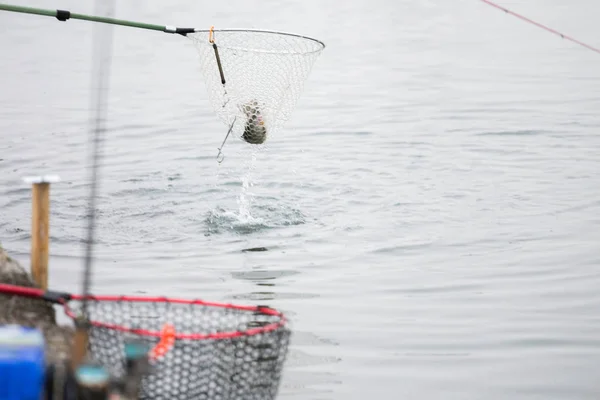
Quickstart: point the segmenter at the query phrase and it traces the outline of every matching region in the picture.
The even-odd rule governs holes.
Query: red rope
[[[580,45],[586,48],[595,52],[600,53],[600,49],[597,48],[584,43],[546,26],[505,8],[491,1],[487,0],[480,0],[491,6],[501,10],[518,18],[536,26],[550,32],[555,34],[563,38]]]
[[[0,294],[10,294],[24,297],[43,298],[44,291],[40,289],[6,284],[0,284]]]
[[[133,302],[170,303],[196,305],[211,307],[232,309],[244,311],[260,312],[267,315],[276,316],[282,316],[281,313],[273,309],[254,306],[237,305],[226,303],[209,302],[197,299],[186,299],[159,297],[131,296],[121,295],[90,295],[86,296],[76,295],[71,295],[71,299],[81,301],[85,298],[92,301],[109,302]]]
[[[67,299],[57,297],[57,295],[68,295],[73,300],[80,301],[86,298],[91,301],[106,302],[127,302],[134,303],[138,302],[151,303],[172,303],[231,309],[250,312],[258,312],[262,314],[279,317],[278,321],[260,327],[247,329],[243,331],[234,331],[206,334],[184,333],[176,333],[174,337],[178,339],[200,340],[211,339],[226,339],[244,336],[251,336],[276,330],[285,326],[287,321],[282,313],[273,309],[257,306],[247,306],[203,301],[198,299],[194,300],[158,297],[124,296],[105,295],[97,296],[91,295],[85,296],[40,290],[42,289],[5,284],[0,284],[0,294],[14,295],[24,297],[37,298],[42,300],[62,303],[66,314],[73,319],[77,317],[68,305]],[[162,337],[162,332],[139,329],[134,329],[119,325],[91,320],[92,325],[122,332],[129,332],[144,336]]]
[[[286,325],[286,318],[282,315],[280,315],[280,320],[276,322],[263,326],[255,328],[247,329],[243,331],[234,331],[205,334],[187,333],[176,333],[174,336],[175,339],[200,340],[214,339],[215,340],[228,339],[245,336],[252,336],[273,331],[283,327]],[[143,336],[162,337],[162,332],[142,329],[135,329],[120,325],[113,324],[91,320],[90,323],[94,326],[122,332],[131,333]],[[76,316],[66,303],[64,307],[66,315],[75,320]],[[262,311],[266,311],[266,309],[262,309]]]

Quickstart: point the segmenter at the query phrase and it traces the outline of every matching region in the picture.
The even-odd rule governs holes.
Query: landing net
[[[89,354],[116,378],[124,378],[128,366],[124,348],[125,342],[134,340],[148,345],[151,366],[141,381],[140,400],[274,400],[277,396],[291,333],[284,315],[271,308],[212,303],[196,300],[117,296],[88,296],[88,311],[91,325],[89,329]],[[65,305],[66,314],[75,319],[82,307],[77,301]]]
[[[258,145],[263,143],[281,129],[289,118],[295,106],[314,63],[324,48],[324,44],[317,40],[302,36],[277,32],[254,30],[214,30],[210,29],[187,34],[193,41],[199,53],[201,62],[201,71],[207,88],[209,100],[214,110],[220,119],[229,129],[228,134],[243,139],[246,143]]]

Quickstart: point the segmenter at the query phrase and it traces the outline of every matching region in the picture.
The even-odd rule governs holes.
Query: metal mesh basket
[[[124,376],[126,362],[124,350],[125,341],[133,338],[145,342],[152,348],[161,340],[161,332],[166,323],[175,328],[174,344],[165,354],[153,361],[151,371],[142,379],[140,399],[189,400],[193,399],[212,400],[253,400],[274,399],[277,393],[290,337],[285,318],[280,312],[266,307],[254,307],[212,303],[196,300],[157,298],[96,296],[88,298],[87,313],[91,325],[89,333],[89,353],[94,360],[100,363],[118,378]],[[80,302],[71,302],[64,307],[71,318],[76,318]]]

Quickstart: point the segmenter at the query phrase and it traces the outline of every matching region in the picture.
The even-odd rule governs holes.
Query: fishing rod
[[[580,41],[564,34],[549,27],[528,18],[522,15],[512,11],[493,2],[489,0],[480,0],[483,2],[493,7],[503,11],[508,14],[512,15],[524,21],[547,31],[559,36],[564,39],[568,40],[600,54],[600,49],[587,44]]]
[[[196,28],[178,28],[173,26],[152,24],[106,17],[74,13],[67,10],[55,10],[4,4],[0,4],[0,10],[21,13],[53,17],[60,21],[65,22],[70,19],[89,21],[110,24],[159,31],[166,33],[186,35],[186,34],[195,32]]]

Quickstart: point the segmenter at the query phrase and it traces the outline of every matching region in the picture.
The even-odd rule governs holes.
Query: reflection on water
[[[292,338],[280,391],[282,398],[289,398],[310,391],[312,396],[325,395],[332,392],[320,386],[338,385],[342,383],[333,373],[329,372],[312,371],[312,369],[336,364],[342,361],[340,355],[327,355],[328,351],[323,350],[339,347],[339,343],[334,339],[321,337],[311,332],[294,329],[293,317],[286,310],[282,310],[291,323],[292,329]],[[278,286],[290,286],[281,281],[301,274],[296,270],[282,270],[270,269],[248,265],[259,260],[245,260],[244,270],[234,271],[230,275],[235,279],[251,282],[257,289],[245,293],[235,294],[230,297],[239,300],[248,300],[255,304],[268,305],[271,300],[315,298],[319,295],[307,293],[296,293],[277,290]]]

